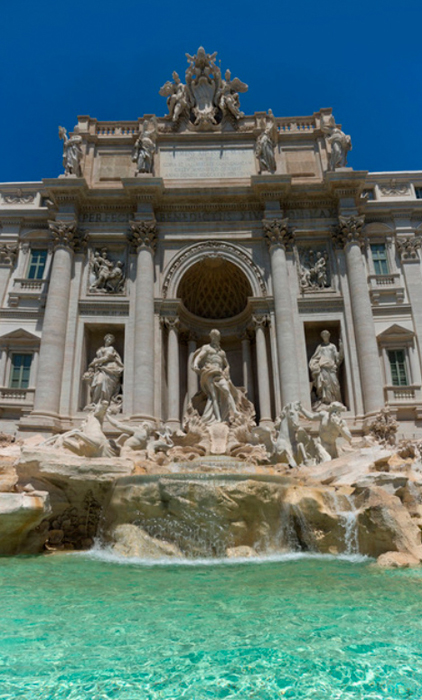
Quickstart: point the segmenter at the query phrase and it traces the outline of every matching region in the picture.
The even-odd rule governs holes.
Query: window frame
[[[21,389],[26,390],[31,387],[31,377],[34,358],[34,352],[17,351],[15,350],[10,353],[10,369],[8,381],[8,388],[13,389]],[[14,363],[14,357],[30,358],[29,365],[27,368],[23,362],[19,366],[18,385],[13,384],[15,381],[14,374],[16,367]],[[27,371],[27,377],[24,376],[26,369]]]
[[[41,280],[45,279],[45,275],[47,266],[48,256],[48,248],[35,247],[31,247],[29,254],[29,260],[27,266],[25,279],[30,280]],[[44,253],[45,255],[41,272],[41,275],[37,275],[40,268],[40,264],[39,260],[34,263],[33,260],[33,256],[41,253]],[[34,276],[30,276],[31,268],[35,265],[35,272]]]

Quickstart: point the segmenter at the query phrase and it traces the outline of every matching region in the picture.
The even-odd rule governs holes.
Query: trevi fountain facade
[[[276,117],[271,110],[244,115],[239,101],[249,86],[218,66],[215,56],[201,48],[188,59],[183,81],[176,72],[159,90],[168,109],[164,118],[148,114],[130,122],[103,122],[81,115],[72,134],[62,127],[63,173],[40,182],[0,184],[0,426],[3,446],[0,479],[0,553],[9,554],[91,548],[98,537],[122,553],[155,556],[246,556],[295,548],[323,552],[359,551],[395,564],[417,564],[421,558],[422,482],[419,442],[422,420],[422,280],[420,250],[422,227],[422,173],[371,173],[353,170],[346,162],[352,143],[327,107],[307,117]]]

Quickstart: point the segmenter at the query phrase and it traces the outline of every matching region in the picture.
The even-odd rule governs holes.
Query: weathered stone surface
[[[115,543],[113,549],[116,553],[128,557],[148,558],[159,559],[165,557],[179,557],[183,556],[179,548],[175,545],[152,537],[140,528],[131,524],[124,524],[116,527],[113,531],[112,535]]]
[[[319,483],[341,486],[342,485],[352,485],[371,472],[379,470],[382,464],[388,465],[388,461],[393,454],[392,450],[388,450],[378,445],[363,448],[357,451],[351,451],[329,462],[325,462],[318,465],[307,468],[302,468],[299,473],[308,480],[311,479]]]
[[[256,551],[252,547],[244,546],[239,546],[237,547],[231,547],[227,548],[226,553],[227,558],[249,558],[257,555]]]
[[[410,554],[419,560],[422,556],[421,535],[419,528],[412,520],[407,510],[398,497],[387,492],[379,486],[372,486],[358,494],[356,500],[359,510],[357,517],[359,540],[359,551],[363,554],[376,557],[386,552],[395,551]]]
[[[380,555],[377,560],[377,565],[384,568],[405,568],[412,567],[420,565],[420,560],[410,554],[405,553],[401,552],[387,552]]]
[[[38,492],[37,495],[29,495],[25,493],[0,493],[0,555],[13,555],[23,553],[34,553],[40,550],[44,541],[43,527],[37,533],[36,529],[46,517],[50,515],[51,511],[48,492]]]

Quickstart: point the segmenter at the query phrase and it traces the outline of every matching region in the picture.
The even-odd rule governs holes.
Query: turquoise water
[[[260,563],[146,565],[139,562],[121,563],[100,553],[39,557],[0,559],[0,700],[138,700],[273,699],[352,700],[422,699],[422,571],[381,571],[367,562],[295,555]]]

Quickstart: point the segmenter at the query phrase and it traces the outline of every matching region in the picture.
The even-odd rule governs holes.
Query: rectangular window
[[[371,244],[371,250],[375,273],[377,275],[384,275],[389,273],[388,265],[386,248],[385,244]]]
[[[409,384],[407,374],[405,356],[405,350],[389,350],[388,355],[390,364],[392,380],[392,386],[406,386]]]
[[[47,250],[36,249],[31,251],[30,258],[30,263],[29,265],[27,279],[36,279],[38,280],[43,278],[47,257]]]
[[[422,199],[422,187],[415,187],[416,198],[418,199]]]
[[[25,389],[29,387],[30,371],[32,359],[32,354],[12,354],[12,368],[10,382],[10,388],[18,388]]]

